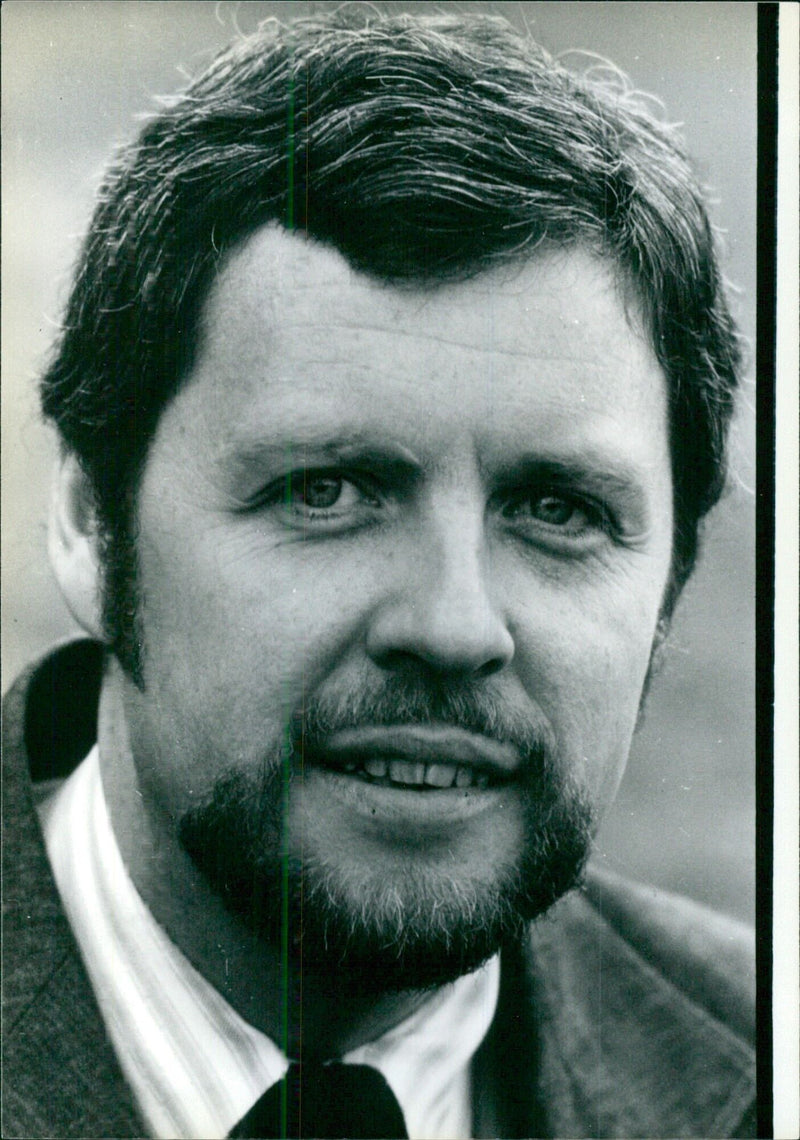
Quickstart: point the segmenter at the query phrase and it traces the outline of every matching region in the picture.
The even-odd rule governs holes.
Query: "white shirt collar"
[[[244,1021],[217,991],[198,973],[154,919],[128,876],[113,834],[103,792],[97,747],[40,810],[47,848],[64,906],[78,941],[113,1045],[146,1122],[156,1138],[223,1138],[266,1089],[284,1076],[288,1060],[268,1037]],[[466,1140],[472,1135],[470,1064],[494,1017],[499,981],[499,963],[496,957],[480,970],[436,991],[414,1014],[379,1038],[344,1055],[345,1062],[370,1064],[381,1071],[398,1098],[411,1140]]]

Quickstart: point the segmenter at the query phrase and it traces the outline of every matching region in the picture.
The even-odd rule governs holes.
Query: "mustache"
[[[522,711],[481,681],[391,675],[378,684],[360,685],[341,692],[322,692],[312,695],[293,713],[290,723],[290,739],[294,754],[309,758],[324,752],[326,739],[338,732],[363,727],[379,727],[433,725],[456,728],[513,746],[520,754],[524,767],[553,772],[557,769],[557,745],[554,734],[543,715],[534,710]]]

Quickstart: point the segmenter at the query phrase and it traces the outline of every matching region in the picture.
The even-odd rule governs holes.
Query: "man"
[[[743,1136],[755,1133],[748,941],[736,927],[687,904],[584,869],[593,836],[621,776],[654,662],[697,554],[698,526],[719,497],[739,360],[703,203],[676,138],[622,89],[575,78],[499,20],[385,17],[358,10],[266,30],[235,45],[146,128],[109,175],[81,258],[57,353],[42,382],[43,407],[63,439],[50,538],[53,566],[72,611],[91,639],[61,648],[18,681],[7,707],[4,1136]]]

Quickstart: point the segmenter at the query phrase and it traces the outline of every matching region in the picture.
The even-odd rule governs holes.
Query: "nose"
[[[482,525],[467,526],[452,517],[433,526],[421,527],[409,542],[406,557],[396,558],[381,604],[373,612],[367,636],[367,652],[381,668],[396,670],[424,664],[429,670],[466,676],[488,676],[502,669],[514,658],[514,641],[506,621],[490,596]]]

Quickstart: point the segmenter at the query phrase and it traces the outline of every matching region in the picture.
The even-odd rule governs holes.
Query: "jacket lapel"
[[[4,1032],[3,1037],[3,1136],[132,1137],[145,1134],[108,1038],[74,939],[60,904],[35,813],[28,767],[28,741],[37,731],[32,710],[27,707],[28,691],[42,685],[42,671],[31,670],[21,677],[4,701],[3,748],[3,804],[4,826],[3,908],[4,914],[3,963]],[[85,698],[91,715],[92,689]],[[78,661],[74,654],[61,662]]]

